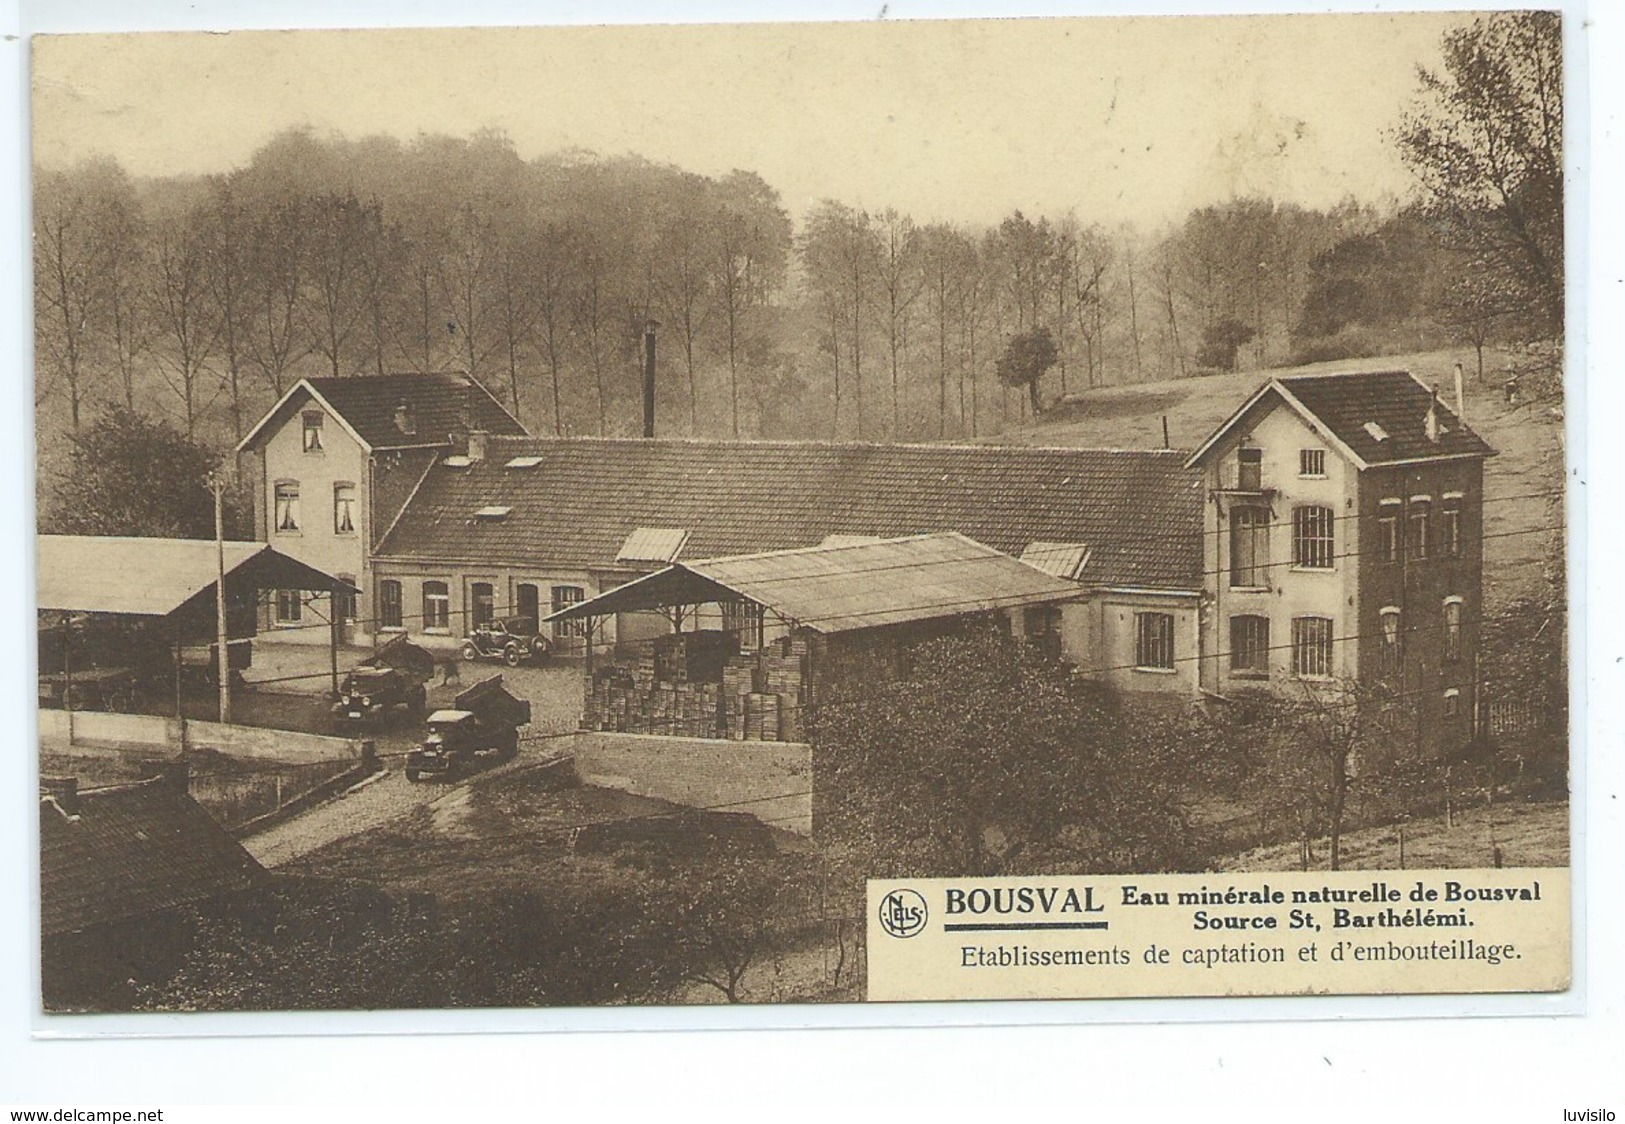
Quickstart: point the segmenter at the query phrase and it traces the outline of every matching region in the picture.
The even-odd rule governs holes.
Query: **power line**
[[[855,579],[881,573],[899,571],[923,571],[935,566],[964,566],[977,562],[998,563],[1008,560],[1011,556],[1000,553],[977,559],[895,563],[854,569],[845,576]],[[403,614],[391,619],[401,624],[382,624],[382,617],[355,618],[342,623],[392,628],[429,618],[429,613]],[[1474,541],[1480,542],[1525,534],[1567,529],[1563,524],[1481,533]],[[1484,498],[1482,505],[1564,495],[1562,488],[1510,496]],[[1170,536],[1140,536],[1137,540],[1144,543],[1166,542],[1170,538],[1187,538],[1233,533],[1226,526],[1211,532],[1204,531]],[[285,634],[307,629],[331,628],[331,622],[325,620],[307,625],[276,625],[272,630],[272,635]],[[807,580],[803,575],[771,575],[752,579],[752,586]],[[1353,551],[1331,555],[1331,561],[1386,553],[1386,547],[1378,545],[1367,551]],[[1357,521],[1362,519],[1383,518],[1381,514],[1358,512],[1331,516],[1331,522]],[[1254,570],[1303,565],[1295,559],[1285,559],[1278,561],[1257,563],[1246,568]],[[1231,571],[1231,566],[1196,571],[1189,576],[1196,579],[1220,576]],[[1288,520],[1273,520],[1259,526],[1266,531],[1293,526]],[[1407,545],[1401,542],[1398,549],[1403,556]],[[798,623],[808,623],[815,618],[800,618]],[[455,615],[466,615],[471,611],[465,608]]]

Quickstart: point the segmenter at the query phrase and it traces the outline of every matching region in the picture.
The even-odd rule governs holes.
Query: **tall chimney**
[[[471,429],[467,435],[467,454],[474,462],[482,461],[486,458],[489,433],[485,431]]]
[[[1464,383],[1463,364],[1458,361],[1454,366],[1455,411],[1458,419],[1465,424],[1464,391]]]
[[[655,380],[656,358],[656,332],[660,323],[652,318],[646,322],[644,336],[643,395],[644,438],[649,439],[655,437]]]
[[[1426,438],[1432,443],[1436,443],[1440,440],[1441,428],[1438,412],[1439,401],[1438,392],[1436,388],[1430,392],[1430,402],[1424,420],[1424,430]]]

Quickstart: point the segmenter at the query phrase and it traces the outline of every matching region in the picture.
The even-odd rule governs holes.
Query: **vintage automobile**
[[[476,628],[462,643],[461,652],[463,659],[470,661],[483,659],[502,660],[508,667],[513,667],[528,659],[538,661],[544,659],[549,653],[551,645],[546,637],[539,632],[536,620],[525,616],[510,616],[495,619]]]
[[[394,639],[379,649],[375,655],[354,667],[345,675],[331,709],[334,719],[342,726],[383,719],[402,706],[414,716],[421,716],[427,708],[426,682],[433,673],[433,659],[429,653],[411,644],[402,636]]]
[[[504,688],[501,675],[495,675],[456,695],[451,707],[435,711],[428,719],[429,733],[420,746],[409,753],[404,764],[408,782],[417,782],[422,776],[453,780],[483,760],[504,761],[512,759],[518,751],[519,728],[529,723],[531,714],[529,701],[514,696]]]

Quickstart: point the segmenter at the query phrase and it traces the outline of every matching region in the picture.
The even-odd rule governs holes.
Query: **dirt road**
[[[304,813],[243,840],[244,847],[267,868],[275,868],[336,841],[383,826],[421,809],[462,801],[474,787],[500,782],[512,774],[537,768],[558,760],[570,743],[568,738],[539,738],[522,743],[518,758],[510,762],[482,770],[454,783],[431,782],[411,783],[404,778],[401,755],[385,755],[386,771],[365,780],[343,794]]]

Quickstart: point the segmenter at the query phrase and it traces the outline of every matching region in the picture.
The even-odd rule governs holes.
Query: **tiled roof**
[[[190,797],[166,778],[82,794],[64,806],[55,799],[42,799],[40,810],[41,870],[41,933],[48,936],[145,915],[245,888],[264,872],[258,863]]]
[[[453,434],[465,434],[470,428],[504,436],[524,436],[527,431],[478,381],[461,372],[442,371],[302,379],[252,430],[239,447],[252,448],[308,401],[312,390],[328,403],[369,447],[375,450],[449,444]],[[411,419],[411,433],[397,426],[397,408],[405,404]]]
[[[1278,381],[1345,444],[1370,465],[1437,456],[1491,455],[1493,450],[1449,409],[1449,393],[1440,394],[1436,410],[1440,426],[1437,442],[1427,436],[1425,420],[1435,393],[1405,370],[1349,374],[1283,377]],[[1366,422],[1374,422],[1389,436],[1379,442],[1367,428]]]
[[[1367,466],[1439,457],[1494,455],[1494,450],[1457,417],[1449,405],[1450,395],[1441,393],[1434,408],[1439,425],[1436,441],[1429,436],[1426,418],[1434,401],[1434,391],[1405,370],[1286,376],[1271,380],[1210,438],[1191,460],[1201,460],[1215,443],[1243,419],[1255,418],[1288,394],[1336,439]]]
[[[471,377],[459,372],[431,372],[308,379],[309,383],[374,450],[447,441],[451,433],[461,433],[470,428],[504,436],[525,435],[522,425]],[[396,424],[396,409],[404,402],[412,415],[414,433],[406,434]]]
[[[1192,590],[1201,588],[1199,479],[1174,451],[1109,451],[1025,447],[547,438],[492,440],[485,459],[467,468],[434,467],[377,551],[379,557],[423,561],[485,560],[566,569],[611,568],[629,534],[640,527],[678,527],[691,531],[683,556],[701,558],[817,545],[833,533],[891,537],[954,530],[1016,557],[1033,541],[1088,543],[1092,553],[1087,578],[1104,585]],[[475,523],[474,511],[497,502],[514,509],[505,521]],[[519,455],[541,457],[537,467],[511,470],[505,463]]]
[[[724,590],[758,603],[783,618],[822,633],[839,633],[1007,608],[1068,601],[1079,597],[1079,587],[959,534],[947,533],[684,562],[611,590],[548,619],[631,611],[714,596]]]

